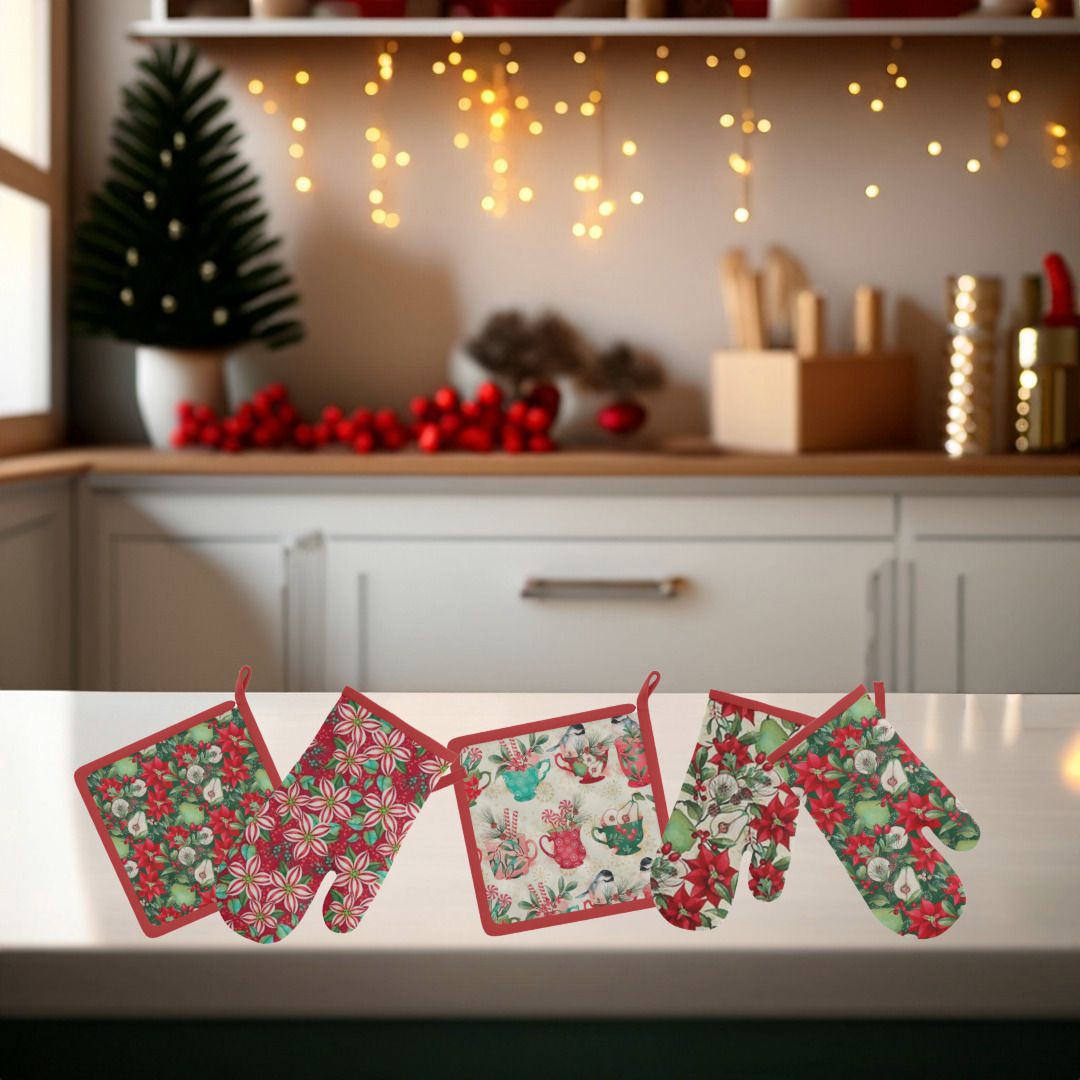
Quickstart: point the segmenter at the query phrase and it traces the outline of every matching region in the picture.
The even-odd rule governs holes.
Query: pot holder
[[[642,686],[636,702],[458,738],[449,743],[457,799],[483,928],[487,934],[500,935],[650,907],[648,858],[657,847],[666,812],[647,701],[661,678],[653,671]]]
[[[782,745],[802,721],[801,715],[759,708],[756,703],[711,691],[702,726],[678,797],[651,866],[651,892],[658,910],[673,926],[689,930],[713,929],[729,913],[746,850],[750,849],[750,891],[758,900],[771,901],[780,896],[790,859],[789,849],[801,802],[779,773],[767,763],[767,754]]]
[[[239,672],[234,698],[80,767],[74,779],[143,932],[155,938],[214,912],[214,875],[240,831],[245,813],[260,804],[280,780],[244,695],[252,671],[246,667]]]
[[[981,830],[945,784],[912,751],[884,715],[882,695],[877,705],[861,685],[816,719],[804,715],[802,725],[780,745],[769,751],[766,761],[804,801],[809,813],[848,873],[859,894],[881,924],[896,933],[926,939],[941,935],[958,920],[967,901],[963,883],[944,857],[921,833],[930,828],[947,847],[961,852],[976,846]],[[751,707],[770,712],[767,704],[748,702]]]
[[[334,879],[323,905],[323,921],[333,932],[344,933],[355,929],[377,892],[412,823],[432,791],[450,776],[449,752],[443,746],[348,686],[284,781],[245,821],[243,836],[235,843],[217,880],[216,896],[221,915],[234,932],[262,944],[281,940],[299,924],[325,875],[334,873]]]

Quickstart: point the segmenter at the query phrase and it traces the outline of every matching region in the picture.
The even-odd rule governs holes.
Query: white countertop
[[[950,856],[970,896],[964,916],[943,938],[922,942],[889,934],[870,916],[812,821],[801,820],[785,894],[772,905],[754,901],[742,880],[731,917],[712,933],[679,932],[650,910],[493,939],[482,933],[453,794],[437,792],[421,813],[370,910],[354,933],[336,936],[321,924],[321,891],[299,927],[282,943],[261,947],[236,937],[215,915],[154,940],[142,935],[72,780],[75,767],[232,696],[221,695],[42,692],[0,692],[4,745],[0,774],[3,867],[0,879],[0,1015],[168,1015],[619,1017],[766,1016],[1080,1016],[1080,698],[1067,696],[889,695],[888,717],[942,779],[956,791],[983,829],[978,848]],[[381,704],[444,743],[458,735],[632,700],[626,694],[374,694]],[[283,774],[303,750],[337,694],[255,694],[249,695],[254,715]],[[665,787],[677,792],[706,705],[701,694],[655,694],[651,708]],[[849,688],[839,687],[836,695],[744,693],[783,706],[818,713]]]

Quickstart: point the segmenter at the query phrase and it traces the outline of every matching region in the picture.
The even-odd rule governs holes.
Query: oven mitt
[[[767,754],[783,744],[796,728],[796,723],[758,710],[754,703],[713,692],[710,696],[703,724],[677,800],[650,868],[652,899],[663,916],[674,926],[692,931],[713,928],[729,913],[746,849],[750,849],[750,891],[758,900],[771,901],[781,894],[790,857],[789,850],[799,809],[799,798],[767,762]]]
[[[876,704],[861,686],[826,713],[801,727],[789,740],[769,753],[767,761],[805,801],[807,810],[848,873],[860,895],[881,924],[897,933],[927,939],[943,934],[961,915],[966,899],[963,883],[942,854],[922,834],[928,828],[948,847],[959,852],[973,848],[980,837],[979,827],[944,783],[911,750],[884,716],[882,692]]]
[[[445,748],[351,688],[346,688],[305,752],[274,792],[245,820],[242,838],[234,845],[218,877],[216,895],[220,914],[233,931],[258,943],[272,943],[285,937],[300,922],[326,874],[335,876],[323,905],[323,921],[333,932],[344,933],[355,928],[377,892],[412,823],[432,791],[449,775],[450,761]]]

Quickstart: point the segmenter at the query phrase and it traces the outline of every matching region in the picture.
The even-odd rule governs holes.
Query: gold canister
[[[991,452],[992,447],[994,408],[994,375],[998,349],[998,322],[1001,305],[1001,279],[991,276],[963,274],[947,278],[949,362],[945,433],[945,451],[952,456]]]
[[[1020,452],[1065,451],[1080,443],[1080,327],[1032,327],[1022,327],[1018,333],[1015,435],[1015,447]]]

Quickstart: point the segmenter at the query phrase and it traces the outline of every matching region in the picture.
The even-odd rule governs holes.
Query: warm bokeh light
[[[866,186],[864,190],[867,198],[872,200],[877,198],[880,194],[880,189],[877,184],[871,183]]]
[[[739,206],[733,212],[733,217],[736,222],[742,224],[747,223],[750,219],[750,212],[748,208]]]
[[[294,78],[295,82],[299,85],[307,85],[310,81],[310,75],[308,71],[304,70],[299,70],[295,73]]]
[[[302,117],[297,116],[292,119],[291,124],[291,128],[296,132],[303,132],[307,126],[306,120]]]
[[[931,157],[936,157],[941,155],[943,148],[941,142],[932,139],[927,145],[927,152]]]
[[[254,78],[249,81],[248,86],[248,91],[253,95],[258,95],[262,94],[265,88],[264,84],[261,79]]]
[[[306,176],[298,176],[295,181],[295,187],[298,192],[303,193],[309,193],[312,189],[312,182],[310,178]]]
[[[638,147],[635,141],[628,139],[623,141],[621,148],[622,154],[628,157],[634,156],[637,152]]]

